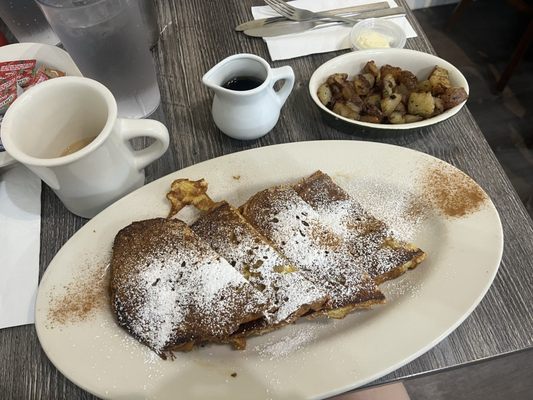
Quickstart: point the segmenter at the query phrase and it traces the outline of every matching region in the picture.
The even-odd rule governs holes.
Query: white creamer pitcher
[[[227,135],[235,139],[248,140],[256,139],[268,133],[276,124],[279,118],[280,110],[292,90],[294,83],[294,73],[291,67],[270,68],[269,64],[261,57],[251,54],[236,54],[221,61],[205,74],[202,79],[203,83],[215,92],[212,108],[213,119],[218,128]],[[250,80],[257,81],[257,87],[250,88],[245,85],[237,88],[227,84],[231,81]],[[279,81],[285,81],[278,91],[274,90],[274,84]]]

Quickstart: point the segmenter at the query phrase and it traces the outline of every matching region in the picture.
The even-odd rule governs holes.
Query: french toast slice
[[[271,302],[263,320],[257,320],[241,328],[243,334],[259,334],[275,329],[282,325],[294,322],[298,318],[306,313],[319,310],[327,299],[326,293],[318,288],[306,278],[306,273],[301,271],[278,252],[243,218],[237,210],[226,202],[220,202],[207,212],[202,215],[192,224],[191,229],[209,244],[217,253],[221,255]]]
[[[266,239],[246,221],[234,207],[224,201],[216,203],[207,196],[208,183],[203,179],[196,181],[185,179],[177,179],[171,183],[171,190],[166,195],[171,204],[169,219],[187,205],[194,205],[202,214],[190,227],[215,250],[220,254],[256,288],[262,292],[270,303],[264,318],[243,325],[231,338],[262,334],[294,321],[304,314],[319,310],[327,299],[327,295],[307,279],[304,271],[299,270],[269,244]],[[245,346],[244,338],[239,346]],[[234,347],[240,344],[234,341]]]
[[[263,294],[252,287],[249,282],[181,220],[156,218],[142,221],[134,222],[120,231],[115,238],[111,263],[111,282],[110,287],[112,308],[117,320],[130,334],[164,358],[172,354],[173,350],[189,350],[197,344],[207,342],[232,342],[228,338],[244,324],[262,317],[267,309],[267,302]]]
[[[367,265],[370,276],[379,284],[387,280],[393,279],[414,268],[424,260],[426,254],[415,245],[397,240],[392,236],[387,225],[364,210],[357,200],[352,197],[329,176],[321,171],[317,171],[293,186],[299,196],[311,206],[327,226],[345,239],[351,253],[359,259],[361,263]]]
[[[384,301],[384,297],[365,269],[347,249],[342,237],[336,234],[322,223],[319,216],[310,205],[303,200],[291,186],[276,186],[257,193],[240,207],[241,214],[291,262],[304,271],[313,283],[328,293],[329,297],[322,312],[333,318],[342,318],[348,313],[357,308],[365,308]]]

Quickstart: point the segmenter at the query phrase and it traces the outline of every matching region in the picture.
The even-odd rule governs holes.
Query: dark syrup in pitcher
[[[254,89],[260,86],[264,81],[260,79],[252,76],[239,76],[230,79],[221,86],[227,89],[237,91],[245,91]]]

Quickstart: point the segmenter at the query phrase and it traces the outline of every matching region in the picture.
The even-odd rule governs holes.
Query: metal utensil
[[[349,7],[335,9],[324,11],[322,12],[333,16],[336,15],[349,16],[363,12],[372,11],[384,9],[388,9],[390,7],[388,2],[380,2],[376,3],[365,4]],[[284,17],[280,16],[273,17],[253,20],[245,22],[235,27],[235,31],[244,31],[249,29],[253,29],[262,27],[274,22],[287,21],[288,19]]]
[[[319,12],[314,12],[309,10],[297,8],[284,2],[283,0],[265,0],[265,3],[269,5],[272,9],[288,19],[295,21],[324,20],[337,21],[346,23],[351,24],[355,21],[348,17],[338,16],[333,16]]]
[[[337,25],[341,22],[318,20],[311,20],[302,22],[290,21],[283,21],[271,23],[263,27],[245,30],[244,33],[249,36],[254,37],[272,37],[291,34],[304,32],[310,30],[323,28]],[[388,9],[366,12],[354,16],[352,24],[354,24],[360,20],[368,18],[376,18],[388,16],[405,14],[405,8],[401,7],[396,7]]]

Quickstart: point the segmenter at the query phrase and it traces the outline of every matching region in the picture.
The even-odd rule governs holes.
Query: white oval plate
[[[355,75],[359,74],[368,61],[374,60],[378,67],[388,64],[410,71],[420,80],[427,78],[435,66],[440,66],[448,70],[451,83],[453,87],[463,87],[468,94],[469,87],[465,77],[457,68],[450,63],[436,56],[423,52],[407,49],[370,49],[352,52],[333,58],[320,66],[312,75],[309,82],[309,92],[314,102],[323,110],[336,118],[358,127],[363,127],[375,129],[396,130],[405,130],[426,127],[445,120],[454,115],[463,107],[466,101],[434,117],[413,123],[399,124],[378,124],[352,120],[341,116],[324,106],[318,98],[317,93],[318,87],[325,82],[330,75],[336,73],[347,73],[350,80]]]
[[[436,215],[409,226],[402,223],[401,231],[428,253],[428,259],[415,270],[382,286],[389,301],[386,305],[350,315],[343,320],[305,320],[263,336],[250,339],[246,351],[235,351],[224,345],[213,345],[187,353],[177,353],[175,361],[163,361],[117,326],[109,308],[104,308],[85,321],[54,327],[48,316],[51,301],[62,293],[62,288],[77,280],[80,272],[95,270],[108,263],[113,239],[118,231],[135,220],[166,216],[169,210],[165,195],[175,178],[207,179],[211,196],[216,200],[226,199],[237,206],[258,190],[281,183],[291,183],[320,169],[328,173],[351,193],[361,195],[362,204],[378,215],[389,219],[408,205],[401,200],[420,192],[417,182],[426,167],[447,164],[428,155],[401,147],[359,141],[316,141],[272,146],[231,154],[195,165],[164,177],[141,188],[117,202],[92,219],[65,244],[49,265],[40,284],[36,307],[36,329],[42,347],[53,364],[74,383],[100,397],[119,399],[173,399],[177,398],[196,399],[288,399],[321,398],[346,391],[376,379],[409,362],[435,345],[451,332],[470,314],[489,288],[498,269],[503,247],[503,237],[498,213],[489,199],[479,211],[461,218],[451,219]]]
[[[67,52],[55,46],[35,43],[18,43],[0,47],[0,62],[9,61],[29,59],[36,59],[38,64],[44,64],[50,67],[55,68],[64,72],[70,76],[82,76],[82,75],[75,63]],[[16,162],[7,152],[3,151],[0,154],[0,168],[7,166]]]

